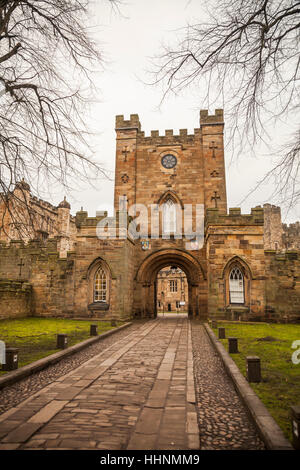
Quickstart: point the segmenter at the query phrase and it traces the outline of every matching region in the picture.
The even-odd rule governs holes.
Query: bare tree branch
[[[219,108],[221,99],[231,128],[229,140],[234,143],[237,152],[244,151],[246,144],[252,148],[260,139],[267,143],[270,139],[266,128],[280,119],[294,123],[296,114],[299,109],[299,59],[300,1],[294,0],[222,0],[209,3],[208,21],[202,23],[189,25],[184,30],[184,37],[175,47],[165,46],[162,53],[154,59],[154,84],[164,84],[163,99],[170,93],[179,93],[184,89],[192,85],[202,89],[205,82],[206,93],[201,95],[203,106],[209,107],[216,103]],[[294,134],[292,150],[289,142],[280,149],[281,153],[279,164],[271,171],[276,181],[277,196],[285,194],[294,205],[300,198],[299,183],[299,130]]]
[[[87,139],[89,135],[85,120],[85,110],[92,97],[93,83],[90,70],[94,70],[104,61],[96,43],[88,36],[87,29],[89,18],[89,0],[0,0],[0,83],[3,88],[0,94],[1,103],[0,112],[0,203],[4,204],[8,213],[14,218],[13,205],[18,206],[21,212],[25,211],[30,221],[34,216],[27,207],[25,194],[16,196],[14,190],[15,186],[24,179],[36,188],[36,192],[56,184],[69,188],[73,180],[85,180],[92,170],[94,177],[105,172],[93,158]],[[107,0],[114,8],[118,8],[119,0]],[[5,229],[0,220],[0,231]]]

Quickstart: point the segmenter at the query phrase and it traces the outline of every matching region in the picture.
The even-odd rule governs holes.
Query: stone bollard
[[[217,327],[217,321],[213,320],[211,322],[211,328],[216,329]]]
[[[261,369],[260,358],[257,356],[248,356],[246,357],[247,365],[247,378],[248,382],[254,382],[258,383],[261,382]]]
[[[66,349],[68,346],[68,338],[67,334],[57,334],[57,349]]]
[[[290,409],[291,418],[292,430],[292,442],[293,446],[296,450],[300,450],[300,406],[291,406]]]
[[[18,357],[19,349],[10,347],[8,347],[6,348],[5,357],[6,363],[4,364],[2,364],[2,370],[6,371],[10,371],[18,369]]]
[[[225,328],[223,327],[219,327],[218,330],[218,338],[220,339],[224,339],[226,338],[225,333]]]
[[[90,336],[98,336],[98,325],[94,324],[90,325]]]
[[[232,354],[240,352],[238,350],[238,338],[234,337],[229,337],[228,340],[228,352]]]

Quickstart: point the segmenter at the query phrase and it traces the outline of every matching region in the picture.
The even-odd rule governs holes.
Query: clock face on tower
[[[161,160],[161,163],[165,168],[170,169],[175,167],[177,163],[177,160],[175,156],[171,154],[166,154],[168,155],[164,155]]]

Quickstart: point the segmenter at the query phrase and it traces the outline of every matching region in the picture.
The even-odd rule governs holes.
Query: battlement
[[[188,134],[188,129],[180,129],[178,134],[174,134],[174,130],[170,129],[164,130],[164,135],[161,135],[158,130],[151,130],[149,135],[145,135],[145,132],[138,132],[138,140],[139,144],[148,145],[155,145],[157,146],[170,145],[194,144],[193,143],[197,138],[200,139],[200,129],[194,129],[194,134]]]
[[[37,205],[42,208],[57,213],[57,207],[52,205],[52,204],[39,198],[38,197],[31,194],[30,187],[28,183],[26,183],[24,179],[21,181],[16,183],[14,191],[20,191],[28,193],[29,197],[29,202],[33,205]]]
[[[300,222],[298,221],[294,222],[296,223],[284,224],[282,224],[284,230],[289,230],[293,231],[300,232]]]
[[[54,238],[49,238],[44,241],[38,239],[34,239],[30,240],[26,243],[21,240],[11,240],[8,242],[0,242],[0,252],[21,250],[23,252],[34,249],[39,249],[42,251],[54,253],[52,252],[58,252],[58,241],[59,237]]]
[[[206,210],[206,219],[205,217],[206,226],[211,225],[264,225],[264,209],[260,206],[256,207],[251,209],[251,214],[241,214],[240,208],[229,208],[229,214],[220,213],[218,208],[210,208]]]
[[[141,129],[141,123],[140,123],[138,114],[131,114],[129,120],[125,120],[123,115],[117,115],[116,118],[115,130],[126,129],[136,129],[140,131]]]
[[[53,206],[52,204],[37,197],[31,195],[31,203],[34,204],[35,204],[47,210],[49,210],[57,213],[57,207]]]
[[[263,206],[263,208],[265,212],[278,213],[280,214],[281,212],[281,208],[278,206],[273,205],[269,203],[265,203]]]
[[[200,126],[210,124],[223,124],[224,122],[224,120],[223,109],[216,109],[215,112],[215,114],[211,115],[208,114],[208,110],[200,110]]]

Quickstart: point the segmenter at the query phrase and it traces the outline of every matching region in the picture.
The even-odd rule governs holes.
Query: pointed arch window
[[[229,277],[229,283],[230,303],[233,304],[244,304],[245,300],[244,291],[244,277],[242,272],[239,267],[235,266],[231,271]]]
[[[172,199],[170,198],[169,198],[164,202],[163,207],[163,232],[166,233],[175,233],[176,231],[176,205]]]
[[[94,302],[106,302],[107,300],[108,295],[107,288],[108,284],[107,280],[107,276],[103,268],[99,267],[95,274],[94,283]]]

